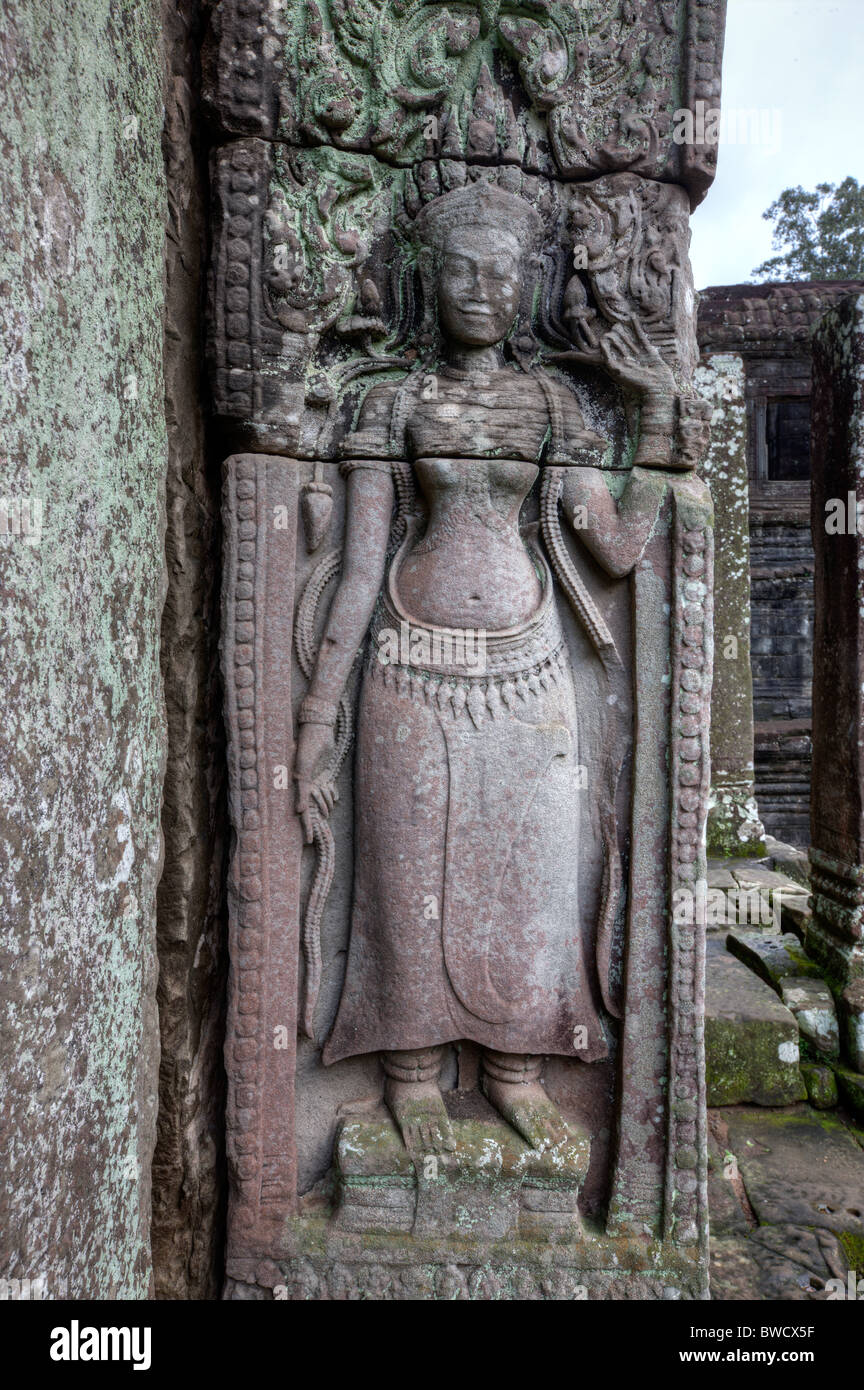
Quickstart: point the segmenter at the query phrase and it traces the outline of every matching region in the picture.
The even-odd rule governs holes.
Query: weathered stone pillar
[[[150,1175],[155,1133],[158,1048],[156,1011],[155,898],[161,860],[160,809],[165,739],[158,636],[164,589],[164,485],[166,450],[162,348],[165,184],[161,146],[163,106],[159,5],[152,0],[134,6],[84,0],[49,6],[11,0],[4,6],[0,122],[0,478],[0,752],[2,811],[0,918],[0,1071],[3,1077],[0,1198],[0,1277],[33,1281],[48,1298],[144,1298],[151,1289]]]
[[[864,977],[864,577],[864,375],[864,297],[851,296],[824,318],[814,337],[813,408],[812,527],[815,551],[815,611],[813,712],[813,769],[811,815],[811,878],[814,914],[806,939],[807,951],[823,965],[833,986],[845,1003],[847,1057],[857,1069],[861,1067],[860,1019],[864,1009],[860,982]]]
[[[708,821],[708,853],[719,856],[753,856],[765,853],[764,835],[755,798],[752,678],[750,660],[749,491],[744,361],[737,355],[717,353],[707,355],[695,373],[695,385],[711,408],[711,443],[703,469],[714,502],[716,535],[715,585],[715,645],[711,721],[712,787]]]

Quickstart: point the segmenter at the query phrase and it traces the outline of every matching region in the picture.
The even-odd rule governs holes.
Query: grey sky
[[[819,182],[838,182],[848,174],[864,180],[864,125],[861,114],[864,97],[864,0],[729,0],[723,76],[723,115],[760,109],[762,130],[760,143],[721,143],[717,178],[703,206],[694,214],[691,254],[697,288],[748,281],[754,268],[771,254],[771,225],[760,216],[784,188],[800,184],[809,189]],[[779,140],[774,116],[779,113]]]

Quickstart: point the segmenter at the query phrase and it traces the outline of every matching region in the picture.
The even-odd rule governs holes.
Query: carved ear
[[[428,316],[434,295],[435,277],[439,257],[434,248],[422,244],[418,249],[416,262],[424,304],[424,314]]]
[[[417,261],[418,267],[422,276],[426,276],[434,273],[436,257],[434,249],[429,246],[424,244],[419,247],[417,255]]]

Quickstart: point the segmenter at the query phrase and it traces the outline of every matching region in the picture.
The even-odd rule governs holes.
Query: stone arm
[[[563,511],[574,532],[607,573],[617,578],[627,575],[638,562],[653,529],[667,486],[667,481],[660,473],[638,467],[633,468],[622,495],[617,501],[609,491],[602,471],[592,466],[571,466],[566,469],[561,496]]]
[[[353,466],[346,480],[346,526],[341,577],[332,602],[309,687],[300,708],[300,726],[295,763],[296,809],[302,819],[307,841],[312,839],[308,805],[315,777],[333,749],[333,736],[338,706],[358,650],[367,631],[383,580],[395,489],[388,468],[376,463],[375,468]]]

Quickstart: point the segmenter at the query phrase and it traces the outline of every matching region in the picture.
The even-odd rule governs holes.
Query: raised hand
[[[600,346],[606,369],[612,377],[623,385],[637,388],[645,392],[674,392],[675,386],[673,374],[654,345],[650,341],[638,320],[634,319],[627,324],[617,323],[601,341]]]

